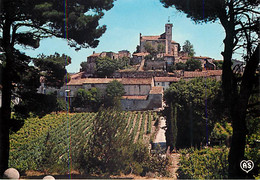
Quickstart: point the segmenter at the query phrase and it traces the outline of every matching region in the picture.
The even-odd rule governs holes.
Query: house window
[[[94,87],[94,84],[91,84],[91,87]]]
[[[162,82],[162,86],[165,86],[165,82]]]

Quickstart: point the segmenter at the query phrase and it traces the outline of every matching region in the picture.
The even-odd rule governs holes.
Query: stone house
[[[169,88],[172,83],[177,82],[181,79],[180,78],[174,77],[154,77],[154,83],[156,87],[163,87],[163,90],[165,90]]]
[[[146,70],[166,70],[167,64],[166,66],[166,61],[165,61],[162,59],[156,59],[154,60],[145,60],[144,67],[143,69]]]
[[[150,90],[154,87],[154,83],[153,78],[122,78],[120,82],[123,84],[125,91],[125,95],[135,96],[139,96],[148,95]]]
[[[153,110],[158,108],[162,108],[163,104],[163,88],[161,87],[152,87],[148,95],[142,96],[123,96],[121,100],[122,111],[123,110]]]
[[[222,74],[222,70],[209,70],[205,71],[182,71],[182,75],[181,79],[188,80],[190,80],[197,77],[202,77],[216,79],[214,80],[220,81],[221,79]]]
[[[71,91],[71,96],[74,96],[76,92],[79,88],[84,88],[82,89],[88,90],[94,87],[99,89],[100,91],[104,93],[108,83],[109,83],[114,80],[116,80],[122,83],[125,91],[125,95],[130,96],[139,96],[148,95],[150,90],[154,86],[154,82],[153,78],[83,78],[81,79],[73,79],[68,83],[64,86],[66,89]]]
[[[132,55],[131,64],[136,65],[136,64],[140,64],[142,60],[143,60],[145,56],[149,55],[150,54],[146,52],[142,52],[140,53],[135,53]]]
[[[126,57],[130,58],[131,56],[130,52],[126,50],[122,50],[117,53],[111,52],[107,52],[97,53],[93,52],[93,54],[87,57],[87,65],[86,76],[88,77],[92,76],[95,72],[96,66],[96,60],[101,57],[101,58],[104,57],[108,57],[114,60],[117,60],[121,58]]]
[[[113,75],[113,77],[118,78],[142,78],[153,77],[160,76],[158,77],[168,76],[168,73],[165,71],[160,71],[162,70],[157,71],[153,70],[144,71],[140,71],[134,70],[136,71],[130,70],[120,70],[116,71]]]
[[[154,86],[154,80],[151,76],[150,78],[89,78],[77,79],[73,79],[62,88],[61,90],[65,96],[69,89],[71,99],[75,96],[78,89],[81,88],[88,90],[94,87],[99,89],[100,91],[104,93],[108,83],[114,80],[117,80],[122,83],[125,91],[125,95],[121,98],[122,110],[145,110],[149,109],[151,110],[155,108],[161,108],[162,104],[163,88]]]
[[[87,90],[89,90],[94,87],[99,89],[102,93],[104,93],[106,88],[107,84],[114,80],[122,81],[120,80],[122,79],[106,78],[84,78],[80,79],[73,79],[68,83],[65,85],[63,89],[70,90],[70,93],[72,97],[76,95],[77,90],[80,88]]]

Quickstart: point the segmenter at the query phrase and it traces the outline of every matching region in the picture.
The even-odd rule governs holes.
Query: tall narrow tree
[[[195,53],[193,46],[189,40],[186,40],[184,43],[183,47],[182,48],[184,52],[188,53],[188,56],[192,57],[193,55],[194,57]]]

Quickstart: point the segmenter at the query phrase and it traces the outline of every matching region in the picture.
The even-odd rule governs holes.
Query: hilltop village
[[[117,53],[113,52],[103,52],[99,53],[93,52],[93,54],[87,57],[86,67],[83,71],[71,75],[70,81],[57,91],[57,94],[62,97],[65,96],[74,97],[78,89],[82,88],[88,90],[94,87],[99,89],[102,93],[105,91],[107,84],[114,80],[121,82],[124,88],[125,92],[121,100],[121,105],[123,110],[152,110],[160,108],[163,106],[163,92],[173,83],[180,81],[181,79],[186,80],[198,77],[212,78],[217,80],[221,79],[222,70],[218,70],[213,61],[217,61],[209,57],[195,56],[190,57],[187,52],[181,51],[181,47],[179,43],[173,40],[172,29],[173,26],[171,23],[165,24],[165,32],[160,35],[152,36],[145,36],[140,33],[140,41],[136,51],[132,54],[127,50],[122,50]],[[113,74],[108,77],[98,77],[97,72],[97,60],[106,57],[114,61],[117,61],[123,58],[127,60],[126,64],[128,64],[127,68],[116,70]],[[201,63],[201,68],[193,71],[179,70],[172,70],[172,67],[178,63],[186,63],[190,58]],[[39,89],[39,93],[47,93],[55,90],[50,88],[45,87],[43,80]]]

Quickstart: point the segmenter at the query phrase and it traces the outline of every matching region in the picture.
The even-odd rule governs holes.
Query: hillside
[[[24,125],[17,133],[10,135],[10,157],[9,166],[18,169],[21,173],[30,170],[42,170],[41,167],[45,166],[44,162],[49,163],[50,154],[56,158],[53,163],[64,164],[68,162],[68,156],[72,159],[78,146],[88,146],[88,137],[92,134],[93,122],[97,114],[98,113],[85,113],[67,114],[63,114],[53,114],[47,115],[40,119],[38,118],[30,118],[26,120]],[[141,112],[129,112],[121,111],[121,116],[127,123],[125,131],[130,137],[131,141],[134,143],[142,142],[148,145],[152,134],[152,124],[154,124],[157,117],[156,113],[151,111]],[[87,143],[83,144],[78,143],[83,141]],[[68,153],[68,149],[70,149],[69,155]],[[60,172],[60,168],[56,170]]]

